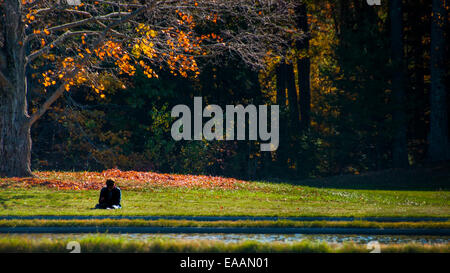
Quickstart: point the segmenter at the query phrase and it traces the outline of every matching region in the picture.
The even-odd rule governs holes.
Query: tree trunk
[[[295,81],[295,77],[293,64],[287,64],[286,71],[286,76],[288,95],[288,100],[290,123],[291,130],[292,136],[295,136],[299,134],[300,125],[299,120],[299,115],[298,98],[296,85]]]
[[[297,26],[306,36],[300,41],[296,43],[297,50],[301,52],[302,56],[298,59],[297,64],[299,89],[300,109],[300,113],[301,121],[300,126],[302,130],[308,129],[310,125],[311,98],[310,83],[310,59],[308,55],[310,35],[309,37],[309,29],[306,4],[302,4],[297,7],[296,13],[298,17],[297,22]]]
[[[276,101],[277,103],[280,107],[283,110],[286,105],[286,66],[284,62],[279,62],[281,63],[277,65],[276,70],[276,82],[277,88]]]
[[[18,177],[31,176],[30,163],[31,143],[29,120],[25,114],[24,116],[23,108],[20,106],[21,102],[13,98],[8,98],[2,97],[0,103],[0,168],[0,176],[13,176]]]
[[[3,83],[0,83],[0,176],[17,176],[19,177],[32,176],[30,165],[31,150],[30,119],[27,110],[27,103],[26,96],[27,92],[25,72],[25,55],[23,43],[24,39],[24,28],[20,12],[21,6],[20,1],[16,0],[4,0],[1,7],[3,14],[0,25],[3,28],[1,32],[0,56],[4,63],[0,65],[0,71],[4,77]]]
[[[279,138],[280,146],[277,151],[276,155],[276,159],[278,167],[281,174],[286,166],[287,160],[288,147],[287,142],[287,133],[288,135],[286,120],[286,88],[287,90],[286,81],[286,65],[283,59],[276,67],[276,86],[277,90],[276,97],[276,102],[279,106],[280,110],[279,124],[280,130]]]
[[[402,0],[390,0],[391,40],[391,56],[393,67],[392,89],[394,106],[393,119],[396,130],[394,134],[393,151],[393,161],[394,167],[399,168],[408,167],[407,142],[407,121],[405,111],[405,100],[404,73],[403,31],[402,20],[403,13],[402,12]]]
[[[431,84],[430,101],[431,105],[430,126],[429,142],[428,155],[430,160],[434,162],[439,161],[448,160],[449,158],[448,128],[447,97],[445,83],[445,46],[444,31],[446,19],[446,12],[443,0],[433,0],[432,5],[432,9],[431,44]]]

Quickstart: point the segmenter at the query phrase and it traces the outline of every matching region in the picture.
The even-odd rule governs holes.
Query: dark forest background
[[[363,172],[428,164],[431,160],[429,146],[431,102],[432,0],[404,1],[401,11],[392,7],[402,1],[383,1],[382,6],[369,6],[365,1],[357,0],[309,1],[294,11],[299,14],[298,27],[307,34],[302,41],[293,41],[284,56],[267,60],[267,70],[253,71],[234,55],[214,63],[198,61],[202,71],[197,79],[188,79],[172,76],[169,72],[159,71],[159,79],[149,79],[140,71],[133,77],[123,76],[120,82],[106,74],[102,78],[106,89],[104,99],[88,89],[80,88],[67,93],[32,129],[33,144],[32,169],[72,170],[100,170],[116,167],[123,170],[136,170],[230,176],[249,179],[276,178],[294,179]],[[194,96],[203,96],[203,104],[217,104],[223,107],[230,104],[279,104],[281,111],[280,145],[276,153],[259,152],[259,143],[254,141],[173,141],[169,132],[173,121],[169,114],[175,104],[192,104]],[[448,36],[450,32],[447,15],[441,39],[433,41],[446,46],[441,57],[445,65],[440,68],[447,87],[450,80],[449,66],[450,62]],[[39,86],[29,94],[39,100]],[[445,13],[450,9],[447,1]],[[447,95],[446,108],[450,103]]]

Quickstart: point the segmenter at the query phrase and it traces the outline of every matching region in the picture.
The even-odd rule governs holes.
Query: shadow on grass
[[[374,172],[370,172],[358,175],[346,175],[326,177],[324,178],[308,179],[297,181],[279,181],[294,185],[315,187],[320,188],[375,190],[427,191],[450,190],[450,162],[439,164],[440,165],[402,169],[392,169]]]

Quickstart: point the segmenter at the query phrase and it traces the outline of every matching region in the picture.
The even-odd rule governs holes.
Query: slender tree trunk
[[[396,129],[393,146],[393,161],[394,167],[401,168],[408,166],[407,145],[407,121],[405,111],[405,102],[404,69],[403,35],[402,12],[402,0],[391,0],[390,3],[391,37],[391,50],[393,69],[392,88],[394,108],[393,118]]]
[[[445,85],[445,43],[444,32],[446,19],[446,12],[444,4],[445,0],[433,0],[432,5],[432,9],[431,44],[431,84],[430,101],[431,105],[430,126],[428,156],[431,161],[440,161],[449,159],[448,126],[447,92]]]
[[[287,66],[284,61],[281,61],[276,68],[276,86],[277,88],[276,101],[279,106],[280,110],[280,121],[279,119],[280,133],[279,137],[280,139],[280,146],[277,151],[276,158],[277,162],[280,172],[283,172],[283,170],[286,166],[288,149],[287,141],[287,136],[286,111],[286,88],[287,90],[286,81],[286,71]]]
[[[297,42],[296,47],[301,52],[302,56],[298,59],[297,64],[298,76],[300,113],[301,121],[300,126],[302,130],[308,129],[310,126],[311,99],[310,82],[310,59],[308,55],[310,37],[309,34],[309,28],[307,16],[307,9],[306,4],[302,4],[297,7],[296,13],[298,17],[297,22],[297,27],[306,35],[303,40]]]
[[[296,85],[295,81],[295,77],[293,64],[287,64],[286,71],[286,81],[288,93],[288,100],[290,123],[291,130],[292,134],[290,135],[294,136],[299,134],[300,124],[299,115],[298,98]]]
[[[28,115],[26,95],[27,91],[25,72],[25,54],[23,44],[24,37],[23,24],[20,11],[20,1],[16,0],[4,0],[1,6],[2,15],[0,26],[4,28],[0,33],[3,33],[2,42],[0,46],[0,55],[4,63],[0,68],[0,70],[8,83],[3,82],[0,86],[0,176],[32,176],[30,165],[31,146],[30,127],[30,119]]]
[[[411,96],[409,100],[412,104],[412,114],[410,122],[412,130],[411,136],[416,144],[416,149],[421,152],[416,155],[417,159],[416,161],[426,156],[427,147],[426,142],[422,144],[422,140],[426,140],[428,134],[427,123],[425,118],[429,103],[429,95],[426,90],[425,81],[425,63],[423,55],[425,48],[422,43],[423,35],[420,35],[413,45],[414,51],[414,66],[413,70],[414,76],[414,88],[411,92]]]
[[[281,107],[279,108],[284,108],[286,105],[286,64],[283,63],[285,62],[281,62],[276,68],[276,77],[277,93],[276,98],[277,104]]]

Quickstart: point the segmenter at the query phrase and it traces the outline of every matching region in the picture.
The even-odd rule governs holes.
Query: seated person
[[[117,209],[121,208],[120,202],[121,200],[121,191],[117,186],[116,188],[115,183],[113,180],[109,179],[106,182],[106,186],[101,189],[99,200],[99,204],[97,204],[95,208],[98,209]]]

